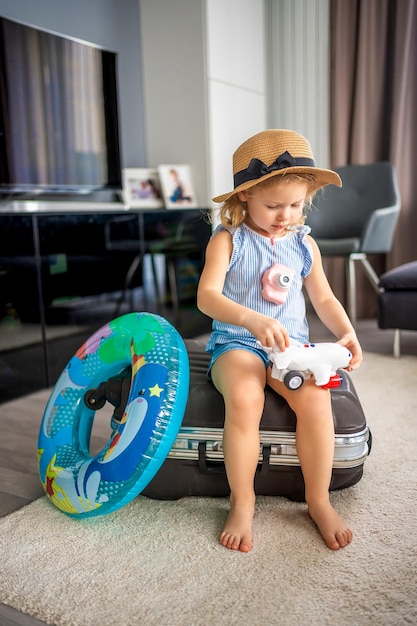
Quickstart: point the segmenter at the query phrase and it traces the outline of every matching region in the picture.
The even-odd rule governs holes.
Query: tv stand
[[[12,305],[23,328],[38,328],[38,339],[34,342],[43,349],[43,387],[52,386],[71,354],[55,354],[56,333],[60,327],[77,329],[87,337],[102,324],[134,307],[159,313],[171,320],[185,339],[210,330],[210,320],[197,311],[195,304],[197,280],[202,268],[206,245],[212,233],[206,209],[131,209],[121,203],[82,202],[80,197],[77,202],[49,201],[14,201],[0,205],[0,276],[2,287],[0,298],[0,371],[6,355],[13,349],[12,340],[8,348],[7,338],[13,339],[8,328],[2,327],[1,320],[7,305]],[[177,246],[173,260],[178,270],[176,279],[180,304],[179,310],[175,312],[169,288],[164,294],[153,293],[149,299],[144,284],[143,261],[145,254],[163,257],[170,249],[166,245],[179,233],[179,243],[185,229],[187,246]],[[139,255],[139,266],[127,285],[126,278],[134,260]],[[128,297],[124,298],[118,311],[116,307],[120,293],[126,295],[125,290],[136,295],[137,303]],[[10,359],[10,369],[14,378],[21,380],[22,374]],[[39,380],[39,370],[29,374]],[[167,269],[165,285],[169,287],[170,282]],[[2,383],[0,374],[0,403],[2,400]],[[75,339],[80,343],[79,334]]]

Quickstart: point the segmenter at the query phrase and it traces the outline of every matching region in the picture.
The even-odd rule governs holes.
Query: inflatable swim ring
[[[189,365],[187,352],[183,340],[173,326],[161,316],[145,313],[131,313],[117,318],[98,330],[87,340],[70,360],[58,380],[47,403],[41,423],[38,445],[38,460],[40,477],[46,493],[55,505],[70,516],[79,517],[97,516],[115,511],[125,505],[140,493],[155,475],[164,461],[176,438],[184,415],[189,390]],[[115,428],[109,441],[96,456],[91,456],[89,450],[91,433],[96,410],[106,404],[100,390],[112,381],[122,381],[127,378],[125,405],[122,397],[117,420],[112,420]]]

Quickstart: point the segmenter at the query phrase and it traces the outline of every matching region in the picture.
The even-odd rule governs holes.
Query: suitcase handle
[[[202,474],[224,474],[225,472],[224,464],[222,463],[214,464],[210,466],[207,464],[206,449],[206,441],[198,441],[198,465],[199,469]]]
[[[209,466],[207,462],[206,449],[206,441],[199,441],[198,446],[198,466],[201,473],[206,474],[224,474],[224,464],[220,463]],[[264,477],[268,472],[270,463],[271,449],[271,445],[262,445],[262,461],[258,464],[256,473]]]

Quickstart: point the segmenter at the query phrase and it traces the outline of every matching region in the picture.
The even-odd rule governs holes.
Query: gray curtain
[[[371,259],[379,273],[403,263],[417,259],[417,161],[416,157],[417,139],[417,0],[330,0],[331,30],[331,161],[333,167],[386,160],[394,163],[397,169],[402,202],[401,214],[392,251],[387,260]],[[360,317],[373,317],[376,313],[375,292],[358,270],[358,313]],[[344,269],[342,263],[337,260],[329,264],[329,278],[339,298],[344,301]]]

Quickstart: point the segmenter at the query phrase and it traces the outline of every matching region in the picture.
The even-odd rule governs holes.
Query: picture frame
[[[193,184],[191,172],[189,165],[183,164],[165,164],[158,166],[158,170],[164,202],[167,209],[190,208],[198,208],[198,203]]]
[[[160,208],[164,206],[162,192],[157,168],[126,168],[122,170],[123,190],[122,194],[124,203],[132,208]]]

